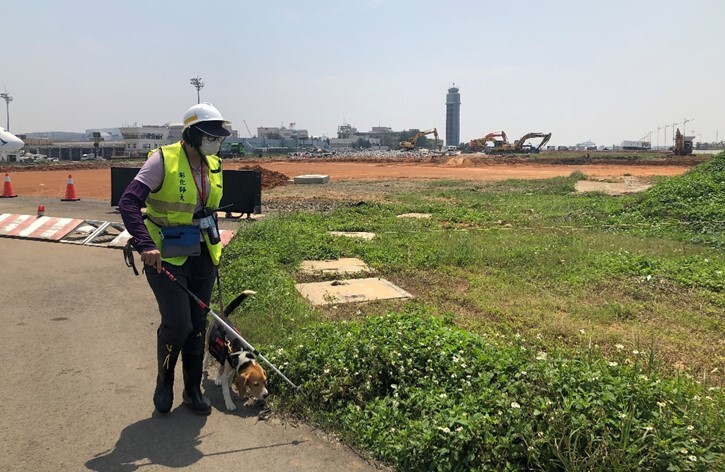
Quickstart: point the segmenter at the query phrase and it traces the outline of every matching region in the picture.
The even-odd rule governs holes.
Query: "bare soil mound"
[[[262,176],[262,189],[270,189],[280,185],[285,185],[290,182],[290,178],[283,173],[263,168],[259,165],[246,165],[238,168],[238,170],[257,170],[261,172]]]

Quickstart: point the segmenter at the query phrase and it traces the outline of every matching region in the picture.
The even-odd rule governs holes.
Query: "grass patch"
[[[676,466],[683,470],[717,468],[723,460],[722,332],[724,299],[722,228],[712,224],[693,233],[692,225],[672,224],[684,219],[694,221],[705,212],[653,213],[658,193],[616,198],[598,194],[576,195],[573,188],[581,174],[556,179],[486,183],[432,181],[406,193],[391,192],[383,203],[364,203],[318,214],[294,213],[244,226],[225,251],[222,270],[227,298],[246,288],[259,293],[233,318],[247,338],[306,389],[295,397],[273,380],[277,407],[324,425],[402,470],[476,470],[492,468],[647,470]],[[301,260],[359,257],[380,273],[417,297],[413,300],[313,309],[302,300],[293,284]],[[699,179],[723,180],[716,160],[691,172]],[[328,236],[330,230],[377,232],[373,241]],[[692,186],[672,178],[657,184],[670,186],[668,194],[691,191]],[[432,213],[431,219],[396,218],[408,212]],[[717,217],[719,209],[707,207],[707,217]]]
[[[511,470],[531,469],[552,470],[663,470],[677,466],[680,470],[705,469],[715,465],[723,448],[723,425],[718,408],[724,403],[720,390],[703,397],[695,384],[682,379],[662,379],[652,370],[649,359],[623,352],[606,361],[595,349],[581,352],[576,358],[530,346],[521,338],[479,336],[458,329],[439,318],[431,318],[423,309],[346,323],[320,324],[307,328],[294,339],[297,344],[274,352],[272,360],[285,367],[288,374],[302,383],[302,393],[286,396],[284,408],[321,424],[400,470]]]

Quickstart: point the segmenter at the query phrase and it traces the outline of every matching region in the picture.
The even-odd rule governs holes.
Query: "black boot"
[[[173,393],[174,371],[181,347],[164,343],[157,337],[157,353],[158,371],[156,387],[153,397],[153,401],[156,408],[160,413],[165,413],[169,412],[173,404]]]
[[[201,392],[201,384],[203,369],[203,363],[205,339],[202,331],[197,332],[192,332],[187,339],[182,350],[182,356],[184,381],[183,402],[191,408],[194,413],[202,415],[209,415],[211,412],[211,404],[208,398],[204,397]]]

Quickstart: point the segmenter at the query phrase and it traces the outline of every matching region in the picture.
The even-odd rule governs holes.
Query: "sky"
[[[15,134],[42,131],[83,131],[87,129],[178,122],[198,98],[189,78],[199,76],[205,84],[200,99],[213,103],[243,136],[256,135],[256,128],[295,124],[316,136],[336,137],[337,127],[345,123],[367,132],[374,126],[387,126],[396,130],[436,128],[445,138],[445,97],[454,82],[461,94],[461,141],[467,141],[501,129],[513,140],[529,132],[552,132],[551,145],[570,145],[587,140],[606,146],[649,137],[654,145],[671,141],[673,122],[703,142],[725,139],[725,53],[725,2],[718,0],[602,0],[460,1],[405,0],[149,1],[3,0],[0,4],[0,89],[10,93],[10,129]],[[1,113],[0,126],[6,126],[6,115]]]

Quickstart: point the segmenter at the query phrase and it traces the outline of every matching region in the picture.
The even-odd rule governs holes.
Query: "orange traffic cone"
[[[81,199],[76,196],[72,175],[69,174],[66,191],[65,198],[62,198],[61,201],[78,201]]]
[[[9,175],[7,172],[5,175],[3,193],[1,197],[0,195],[0,198],[11,198],[18,197],[18,195],[14,194],[12,188]]]

